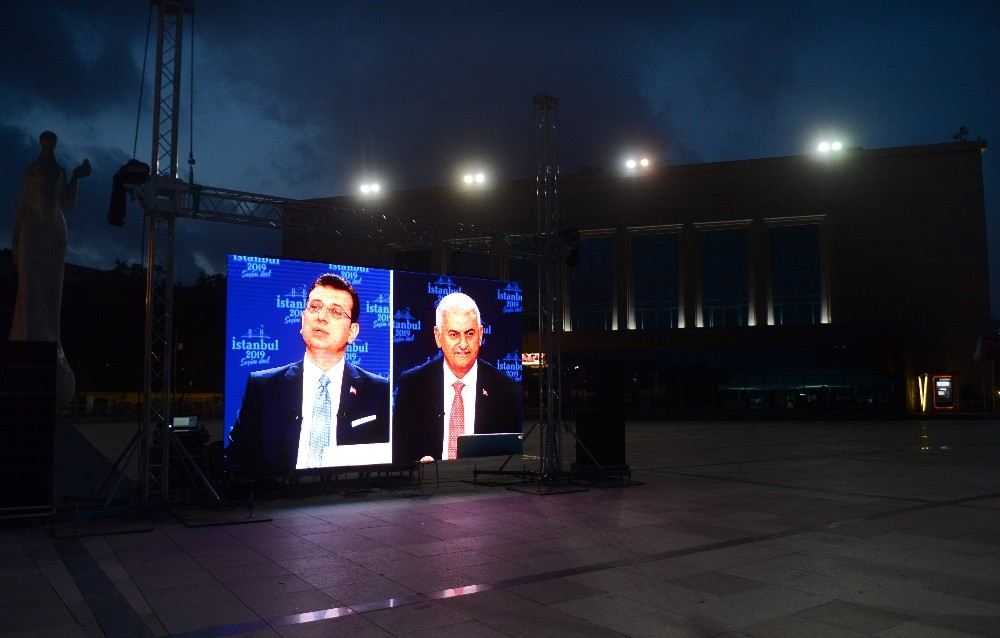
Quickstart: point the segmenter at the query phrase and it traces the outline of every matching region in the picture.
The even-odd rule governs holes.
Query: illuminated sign
[[[921,412],[926,414],[927,408],[927,400],[928,378],[928,374],[922,374],[917,377],[919,401],[920,401]]]
[[[545,360],[544,353],[540,353],[536,352],[532,353],[527,353],[521,352],[521,364],[525,367],[539,367],[545,364]]]
[[[954,402],[953,379],[951,375],[937,375],[932,378],[934,390],[934,408],[949,410],[954,409]]]
[[[928,408],[928,394],[933,391],[932,402],[933,410],[955,410],[954,381],[952,374],[930,375],[926,373],[917,376],[918,392],[921,413],[926,413]]]

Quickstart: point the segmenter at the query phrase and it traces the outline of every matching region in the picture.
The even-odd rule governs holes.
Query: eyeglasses
[[[343,319],[351,322],[351,315],[340,306],[336,304],[325,306],[321,301],[313,301],[306,306],[306,310],[309,314],[317,317],[321,315],[325,309],[332,319]]]

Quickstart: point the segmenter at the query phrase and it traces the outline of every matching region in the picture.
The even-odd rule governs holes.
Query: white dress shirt
[[[318,390],[319,380],[324,371],[317,366],[306,355],[303,362],[303,400],[301,408],[302,416],[297,458],[296,469],[309,468],[310,434],[313,428],[312,417],[314,404]],[[344,358],[325,372],[331,381],[327,387],[331,403],[330,445],[324,449],[321,463],[321,467],[327,467],[335,464],[337,417],[339,409],[344,368]]]
[[[478,361],[474,362],[472,368],[461,378],[456,377],[444,360],[443,363],[443,399],[444,413],[442,425],[443,439],[442,454],[440,458],[447,460],[449,425],[451,410],[455,395],[454,383],[459,380],[464,384],[461,395],[464,409],[464,434],[473,434],[475,430],[475,409],[478,366]]]

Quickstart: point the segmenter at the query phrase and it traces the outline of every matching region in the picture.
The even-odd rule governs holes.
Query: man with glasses
[[[303,360],[279,367],[250,373],[242,403],[231,433],[226,457],[235,469],[281,474],[297,469],[357,465],[359,457],[351,446],[389,442],[389,385],[387,380],[345,361],[346,346],[357,338],[360,328],[358,321],[361,303],[352,285],[335,274],[325,274],[315,279],[301,317],[301,334],[306,347]]]

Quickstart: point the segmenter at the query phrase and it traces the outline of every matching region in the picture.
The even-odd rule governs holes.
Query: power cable
[[[138,104],[133,146],[132,159],[136,161],[137,147],[144,92],[145,77],[148,61],[148,57],[154,1],[150,1],[149,12],[147,20],[147,29],[145,41],[143,62],[140,77],[139,99]],[[146,236],[146,216],[143,215],[142,233],[140,236],[140,259],[139,263],[145,263],[146,255],[146,243],[144,240]]]
[[[148,58],[149,44],[153,11],[153,3],[151,0],[147,22],[147,28],[144,51],[144,55],[140,78],[139,99],[138,104],[133,146],[132,159],[136,159],[139,129],[144,91],[145,76]]]
[[[193,172],[196,161],[193,154],[193,125],[194,103],[194,43],[195,37],[193,6],[190,10],[191,17],[190,20],[191,27],[190,44],[190,62],[189,85],[189,156],[188,160],[189,168],[189,183],[194,184]]]

